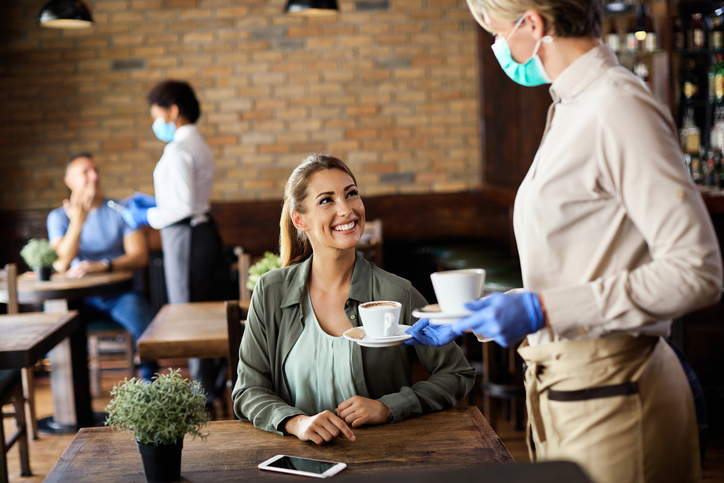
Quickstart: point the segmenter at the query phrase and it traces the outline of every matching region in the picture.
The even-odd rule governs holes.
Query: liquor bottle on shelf
[[[714,123],[711,129],[710,138],[710,146],[713,151],[721,152],[724,148],[724,108],[718,106],[715,111],[715,118]]]
[[[718,15],[714,15],[711,19],[712,23],[712,27],[711,31],[709,35],[709,49],[720,49],[724,48],[724,19]]]
[[[684,60],[684,72],[682,76],[682,85],[681,92],[683,96],[682,102],[688,103],[696,98],[699,89],[698,78],[695,74],[696,63],[693,59],[689,58]]]
[[[719,178],[716,166],[717,164],[716,158],[716,154],[712,151],[710,151],[704,164],[702,169],[703,173],[703,185],[711,187],[719,187]]]
[[[636,32],[635,21],[630,21],[628,29],[626,36],[626,52],[631,53],[635,53],[638,49],[638,40],[636,36]]]
[[[699,50],[705,48],[705,24],[702,18],[702,13],[696,13],[691,15],[689,26],[687,33],[687,42],[689,50]]]
[[[698,155],[701,147],[701,132],[694,122],[694,111],[692,107],[688,107],[685,114],[682,127],[680,130],[680,139],[682,148],[684,152],[692,155],[692,165],[693,161],[694,155]]]
[[[691,177],[695,184],[703,184],[703,175],[701,163],[701,159],[698,154],[691,156]]]
[[[673,42],[675,50],[685,50],[685,36],[683,31],[680,17],[674,17],[673,22]]]
[[[716,88],[715,90],[716,82],[716,72],[714,58],[713,56],[711,61],[707,75],[707,80],[708,100],[713,103],[716,98]]]
[[[610,21],[610,30],[606,37],[606,43],[611,49],[615,53],[619,53],[621,49],[621,44],[620,37],[616,28],[617,26],[615,21]]]
[[[714,101],[720,105],[724,100],[724,54],[717,54],[713,56],[711,68],[714,75]]]

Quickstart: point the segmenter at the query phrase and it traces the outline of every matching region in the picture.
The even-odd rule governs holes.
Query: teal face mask
[[[550,36],[546,36],[540,39],[536,44],[531,58],[524,64],[517,63],[513,58],[507,41],[518,28],[524,19],[522,16],[516,24],[512,32],[505,38],[499,37],[492,47],[494,54],[505,73],[515,82],[524,86],[535,86],[552,83],[548,76],[537,53],[541,42],[551,43],[554,39]]]
[[[176,125],[173,121],[166,123],[162,117],[158,117],[154,122],[152,126],[153,131],[158,139],[167,143],[173,141],[176,129]]]

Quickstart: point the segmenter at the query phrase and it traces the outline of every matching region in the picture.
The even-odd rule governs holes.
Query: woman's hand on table
[[[344,421],[335,415],[330,411],[323,411],[323,412],[313,416],[300,415],[290,418],[285,422],[284,429],[286,432],[296,436],[302,441],[311,441],[318,445],[321,445],[341,437],[352,441],[356,440],[354,434]]]
[[[97,272],[103,272],[107,271],[108,267],[100,262],[94,261],[89,261],[85,260],[77,264],[66,271],[65,276],[69,278],[80,278],[87,274]]]
[[[353,396],[340,404],[336,409],[337,415],[353,428],[359,427],[365,424],[382,424],[388,422],[392,415],[391,410],[383,403],[377,400],[367,398],[359,396]]]

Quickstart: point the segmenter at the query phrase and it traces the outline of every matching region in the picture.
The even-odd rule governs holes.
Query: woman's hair
[[[148,95],[148,100],[149,106],[156,105],[167,109],[174,105],[178,107],[179,113],[192,123],[196,122],[200,116],[200,106],[193,90],[188,83],[179,81],[167,80],[155,86]]]
[[[517,22],[526,10],[534,10],[540,14],[544,22],[546,32],[551,26],[556,37],[591,37],[598,38],[602,36],[603,0],[467,0],[468,5],[483,28],[493,31],[485,21],[485,14],[490,14],[502,20],[510,22]]]
[[[320,171],[338,169],[349,175],[356,185],[356,179],[347,165],[339,159],[328,155],[314,154],[308,156],[293,172],[285,185],[284,202],[280,222],[280,259],[283,267],[289,266],[302,262],[312,254],[312,248],[307,236],[304,232],[299,232],[293,224],[291,216],[292,212],[305,213],[306,210],[304,204],[308,194],[308,186],[313,176]]]

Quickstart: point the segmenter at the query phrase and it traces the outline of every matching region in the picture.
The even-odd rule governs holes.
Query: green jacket
[[[260,278],[255,288],[239,353],[238,379],[232,393],[235,414],[242,419],[252,421],[257,428],[283,435],[281,425],[288,418],[304,412],[292,406],[292,398],[284,370],[284,362],[303,330],[302,306],[312,262],[311,257],[302,263],[268,272]],[[471,367],[458,346],[452,343],[442,347],[417,346],[413,347],[364,348],[355,344],[352,356],[356,387],[360,396],[379,400],[391,409],[393,422],[453,406],[469,392],[474,384],[475,370]],[[426,305],[424,297],[406,280],[386,272],[368,262],[358,253],[356,259],[348,298],[345,304],[345,313],[354,327],[360,325],[358,305],[372,300],[394,300],[403,303],[400,323],[412,325],[411,310]],[[424,368],[431,374],[427,380],[412,384],[412,351],[415,351]]]

